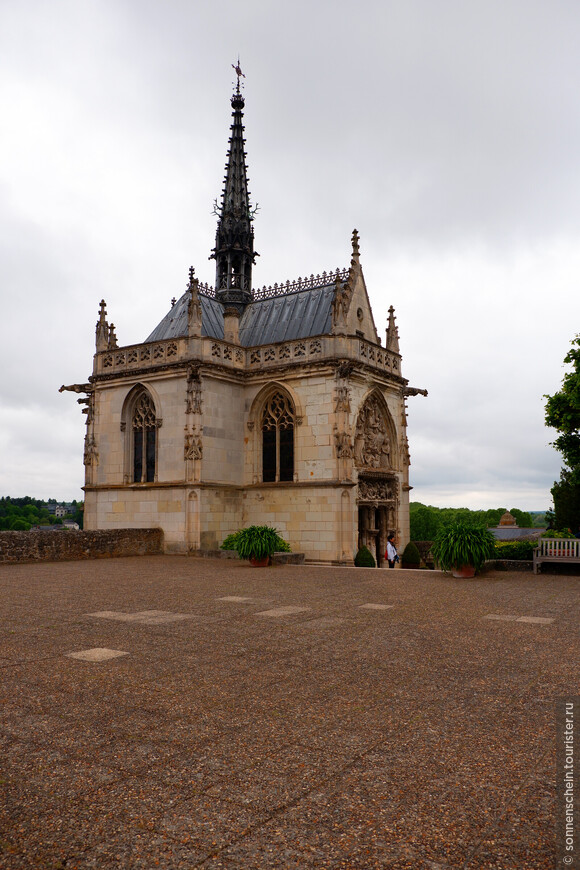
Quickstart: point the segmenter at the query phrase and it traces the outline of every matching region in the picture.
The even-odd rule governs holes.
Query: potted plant
[[[409,569],[418,569],[420,566],[421,559],[419,551],[416,545],[410,541],[406,546],[402,554],[402,568]]]
[[[452,570],[454,577],[473,577],[485,560],[493,557],[495,552],[495,538],[489,530],[483,527],[473,526],[462,523],[456,523],[441,528],[438,532],[431,551],[436,561],[444,571]]]
[[[275,528],[268,526],[251,526],[237,532],[235,536],[235,547],[241,559],[248,559],[254,567],[264,567],[270,564],[272,554],[277,551],[289,551],[291,547],[279,535]]]

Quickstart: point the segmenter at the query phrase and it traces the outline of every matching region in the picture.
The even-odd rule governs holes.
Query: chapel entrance
[[[388,534],[396,532],[397,524],[396,478],[392,474],[377,472],[373,475],[360,474],[359,479],[358,508],[358,547],[366,546],[375,558],[378,567],[382,567],[385,562],[385,553]]]

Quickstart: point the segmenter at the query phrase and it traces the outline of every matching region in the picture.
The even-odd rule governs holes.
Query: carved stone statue
[[[350,412],[350,389],[346,386],[338,386],[336,389],[336,396],[335,411],[341,411]]]
[[[96,442],[94,438],[87,435],[85,438],[84,453],[83,461],[85,466],[91,466],[98,462],[98,454]]]
[[[347,284],[343,283],[337,277],[335,288],[335,293],[333,303],[333,326],[346,326],[346,320],[350,298],[350,292]]]
[[[202,411],[202,400],[201,379],[198,365],[189,365],[187,373],[186,414],[200,414]]]
[[[192,266],[189,271],[189,283],[188,320],[188,333],[190,337],[200,337],[202,320],[201,304],[199,298],[199,284],[198,279],[194,277],[194,271]]]
[[[349,434],[346,432],[342,432],[335,430],[335,444],[338,457],[343,457],[350,458],[353,454],[353,450]]]

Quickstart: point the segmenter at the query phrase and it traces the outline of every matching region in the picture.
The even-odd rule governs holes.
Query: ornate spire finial
[[[109,343],[109,326],[106,317],[107,313],[105,300],[103,298],[100,303],[99,314],[99,318],[96,325],[96,351],[99,352],[108,349]]]
[[[109,349],[113,349],[118,347],[117,338],[115,332],[115,327],[113,323],[111,323],[109,329],[109,336],[108,345]]]
[[[244,76],[239,64],[232,65],[238,77],[237,89],[231,99],[232,119],[223,191],[220,206],[216,201],[214,210],[218,218],[215,246],[210,257],[216,260],[216,299],[223,304],[237,306],[240,310],[252,300],[252,267],[255,261],[253,230],[252,224],[256,210],[251,204],[248,186],[243,119],[244,99],[240,91],[240,76]]]
[[[190,288],[194,281],[195,271],[194,267],[190,265],[189,270],[189,287],[190,285]]]
[[[353,257],[360,257],[359,242],[359,235],[357,229],[355,228],[352,234],[352,253]]]
[[[241,71],[240,61],[239,54],[237,64],[232,64],[237,76],[237,93],[240,94],[240,77],[245,78],[245,74]]]
[[[395,323],[394,311],[394,307],[391,305],[389,309],[389,317],[386,335],[386,349],[398,353],[399,351],[399,343],[398,328]]]

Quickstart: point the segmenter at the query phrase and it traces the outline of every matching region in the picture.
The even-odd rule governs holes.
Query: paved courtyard
[[[287,566],[255,570],[245,563],[162,556],[69,563],[0,566],[0,779],[0,867],[57,870],[128,868],[193,868],[237,870],[256,868],[387,868],[417,870],[496,868],[523,870],[554,867],[555,701],[579,692],[578,598],[580,577],[496,573],[462,581],[434,572]]]

